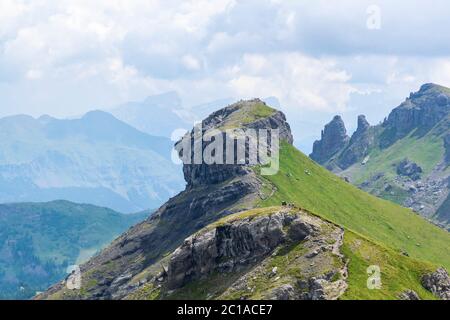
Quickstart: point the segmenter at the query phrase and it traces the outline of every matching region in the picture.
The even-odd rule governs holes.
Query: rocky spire
[[[310,156],[312,159],[320,164],[323,164],[331,159],[337,152],[341,150],[346,146],[349,141],[349,137],[346,130],[345,125],[342,119],[339,115],[336,115],[331,122],[327,124],[321,134],[321,139],[314,142],[313,151]]]
[[[367,130],[370,126],[369,122],[366,119],[365,115],[359,115],[358,118],[358,123],[356,132],[363,132]]]
[[[358,115],[357,130],[353,134],[348,145],[341,155],[337,162],[339,167],[342,169],[345,169],[357,162],[363,160],[363,158],[367,156],[369,148],[373,143],[373,135],[372,137],[369,130],[370,126],[364,115]]]

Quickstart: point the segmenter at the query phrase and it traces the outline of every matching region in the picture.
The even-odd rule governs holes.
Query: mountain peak
[[[440,87],[439,85],[432,83],[426,83],[424,84],[420,87],[419,92],[423,92],[428,90],[431,89]]]
[[[406,136],[413,130],[418,129],[422,133],[426,133],[443,119],[450,114],[450,89],[436,84],[428,83],[421,86],[419,91],[410,94],[409,98],[393,110],[384,124],[389,138],[382,142],[382,147],[386,147],[391,145],[397,140]]]
[[[436,90],[446,92],[448,93],[450,90],[450,89],[444,86],[433,83],[425,83],[420,87],[419,92],[423,93],[432,90]]]
[[[366,130],[366,129],[370,127],[370,125],[365,116],[366,115],[360,115],[358,116],[357,127],[357,132],[362,132]]]
[[[261,99],[253,99],[251,100],[242,100],[230,105],[215,112],[202,121],[201,132],[203,137],[214,130],[218,131],[223,137],[223,142],[230,138],[229,134],[232,134],[232,139],[236,141],[243,138],[246,145],[246,155],[245,164],[238,163],[237,155],[233,150],[234,164],[228,164],[227,151],[227,147],[223,151],[221,162],[227,164],[208,164],[202,159],[201,163],[189,164],[196,160],[195,150],[190,150],[188,155],[183,154],[185,147],[198,138],[198,127],[194,128],[189,135],[184,137],[176,145],[181,157],[185,160],[183,168],[185,179],[189,186],[203,185],[208,184],[215,184],[236,176],[248,174],[248,166],[252,165],[249,160],[248,150],[250,150],[247,141],[252,139],[246,129],[266,129],[269,131],[273,129],[278,129],[279,139],[284,140],[290,144],[294,143],[290,127],[286,120],[285,116],[282,112],[267,106]],[[215,142],[216,137],[212,142],[203,141],[201,154]],[[257,135],[261,134],[257,131]],[[233,141],[233,145],[237,144]]]
[[[83,115],[82,119],[95,120],[107,120],[116,119],[113,115],[107,112],[99,110],[88,111],[85,115]]]
[[[341,116],[337,115],[325,126],[321,133],[321,139],[314,142],[313,151],[310,156],[314,160],[319,163],[322,164],[330,159],[340,150],[347,144],[350,138],[347,134],[347,132],[344,121],[342,120]]]
[[[181,99],[176,91],[171,91],[160,94],[151,96],[149,96],[144,100],[144,104],[145,106],[158,107],[168,107],[172,108],[181,106]]]

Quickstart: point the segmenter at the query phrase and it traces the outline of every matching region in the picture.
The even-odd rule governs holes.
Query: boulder
[[[427,274],[422,277],[422,284],[424,288],[431,292],[436,296],[444,300],[450,300],[450,278],[446,270],[442,268],[438,268],[435,272]]]
[[[289,284],[285,284],[272,290],[272,292],[267,299],[272,300],[297,300],[298,298],[296,291],[293,286]]]
[[[396,170],[398,175],[405,176],[410,178],[415,181],[420,179],[421,175],[423,171],[421,167],[415,163],[408,160],[409,159],[405,159],[399,163],[398,164]]]
[[[402,300],[421,300],[417,293],[415,291],[411,290],[407,290],[403,292],[399,295],[399,298]]]

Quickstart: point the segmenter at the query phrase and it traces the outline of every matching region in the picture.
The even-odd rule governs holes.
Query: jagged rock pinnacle
[[[344,122],[340,116],[336,115],[331,122],[327,124],[321,134],[321,140],[315,141],[313,147],[313,151],[310,157],[317,162],[321,164],[325,163],[327,161],[347,144],[349,140],[345,126]]]

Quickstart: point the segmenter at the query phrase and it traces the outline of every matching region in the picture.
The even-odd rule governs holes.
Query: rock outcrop
[[[358,123],[357,130],[353,134],[346,149],[341,154],[337,163],[340,168],[345,170],[346,169],[359,161],[362,161],[368,154],[370,147],[372,147],[374,143],[374,138],[370,131],[370,125],[363,114],[358,117]]]
[[[310,156],[313,160],[320,164],[323,164],[329,160],[346,146],[350,139],[347,133],[344,122],[340,116],[335,116],[331,122],[327,124],[321,134],[321,139],[314,142],[313,151]]]
[[[183,140],[187,138],[191,143],[191,155],[183,159],[189,159],[190,163],[184,163],[183,168],[184,176],[189,189],[190,188],[207,184],[218,184],[234,177],[247,175],[251,171],[249,163],[249,136],[245,136],[247,129],[255,129],[259,139],[258,129],[263,129],[268,130],[277,129],[279,138],[292,144],[293,140],[290,127],[286,120],[285,115],[281,112],[270,108],[262,101],[258,99],[238,102],[215,112],[202,121],[201,126],[197,126],[180,141],[175,145],[180,154],[180,158],[186,157],[183,153]],[[203,161],[199,164],[196,163],[196,144],[201,156],[210,144],[215,143],[214,137],[209,141],[200,141],[201,138],[213,133],[215,130],[220,130],[223,143],[223,153],[218,164],[208,164]],[[227,164],[227,136],[234,135],[234,164]],[[238,139],[245,139],[246,149],[244,165],[239,162],[244,159],[237,159],[238,155],[236,151]],[[271,115],[264,117],[256,117],[253,113],[255,108],[262,108]],[[268,147],[270,147],[270,141],[268,141]]]
[[[406,136],[413,130],[419,128],[418,134],[424,134],[450,113],[450,101],[448,93],[443,93],[444,89],[443,87],[430,83],[422,85],[419,91],[410,95],[401,105],[393,110],[383,125],[385,128],[384,138],[380,141],[380,145],[385,148],[391,145],[396,141]]]
[[[399,298],[402,300],[421,300],[417,293],[415,291],[411,290],[407,290],[403,292],[399,295]]]
[[[183,169],[187,186],[186,190],[171,199],[161,207],[147,220],[135,226],[121,236],[99,254],[81,266],[84,281],[93,285],[84,287],[83,292],[65,290],[64,283],[59,283],[36,298],[40,299],[56,298],[61,299],[122,299],[140,284],[132,280],[146,268],[163,259],[165,254],[172,251],[183,243],[184,239],[213,222],[225,216],[254,206],[254,202],[260,198],[261,182],[248,163],[224,165],[208,164],[203,159],[199,164],[183,163]],[[242,101],[218,111],[203,121],[203,133],[209,129],[223,130],[227,129],[252,128],[279,129],[279,137],[292,144],[292,134],[283,114],[265,105],[261,100],[256,100]],[[202,154],[209,143],[202,143],[201,150]],[[195,135],[193,130],[190,135]]]
[[[403,159],[397,166],[396,170],[398,175],[404,176],[408,177],[414,181],[420,179],[421,175],[422,171],[423,172],[422,168],[415,163],[407,159]]]
[[[450,300],[450,278],[446,270],[442,268],[438,268],[434,273],[427,274],[422,277],[422,283],[423,287],[431,292],[436,296],[441,299],[446,300]]]
[[[227,285],[222,287],[219,285],[206,287],[208,297],[250,299],[257,295],[265,299],[286,300],[330,300],[339,298],[347,288],[346,278],[347,274],[346,264],[340,252],[344,231],[334,225],[293,207],[274,207],[261,213],[256,209],[236,215],[212,225],[185,240],[169,257],[167,270],[162,278],[157,276],[149,286],[158,290],[160,297],[169,298],[182,294],[186,286],[198,286],[209,281]],[[275,259],[281,254],[285,254],[297,246],[301,247],[297,253],[292,255],[289,265],[277,264]],[[263,286],[257,285],[262,281],[268,283]],[[293,269],[297,276],[293,277]]]
[[[306,222],[285,212],[278,212],[273,215],[240,220],[218,226],[214,230],[196,235],[185,240],[184,244],[173,253],[168,269],[168,289],[175,289],[190,281],[213,272],[232,272],[256,262],[266,256],[282,243],[288,240],[295,241],[301,241],[311,234],[320,230],[319,226]],[[289,228],[286,233],[283,228]]]

